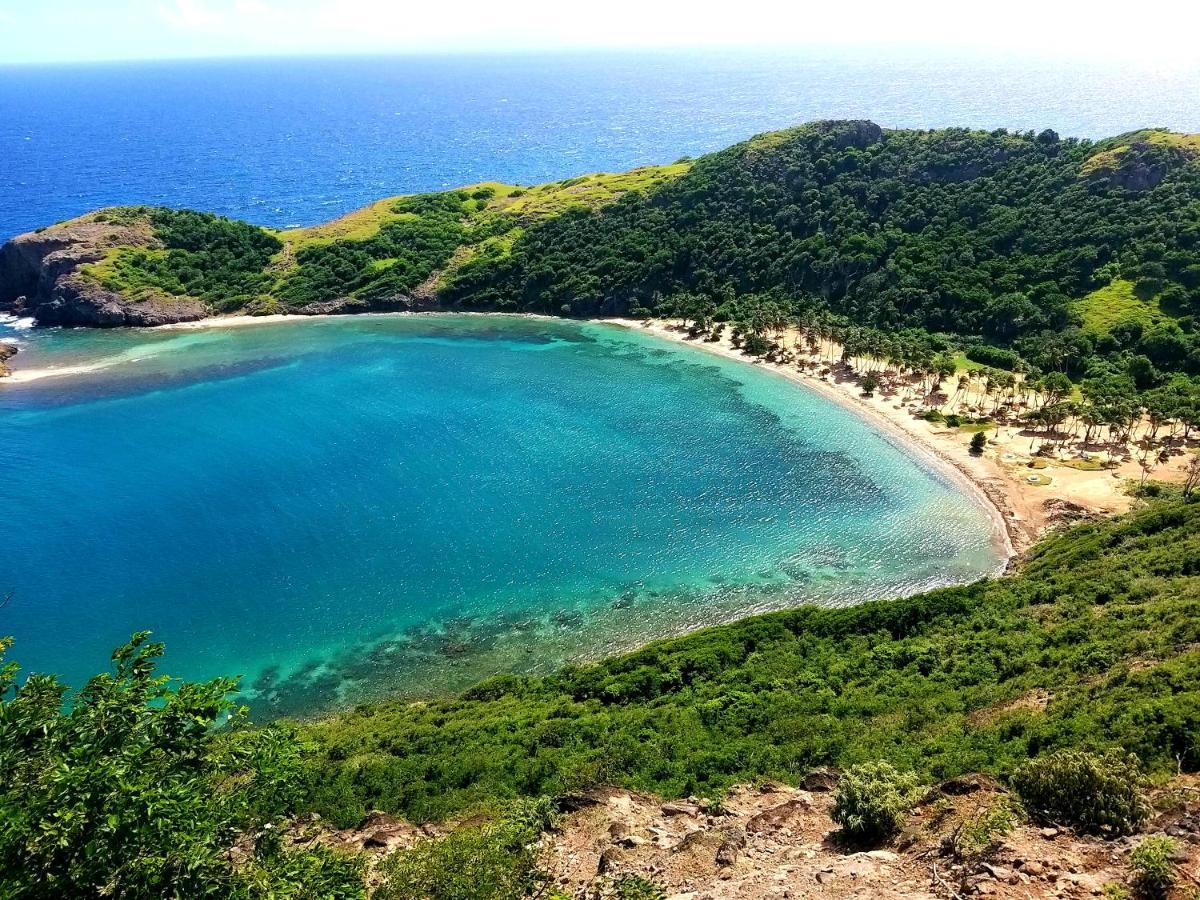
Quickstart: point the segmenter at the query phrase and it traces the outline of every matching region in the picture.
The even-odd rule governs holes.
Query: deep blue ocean
[[[906,51],[805,50],[690,51],[109,64],[62,67],[0,67],[0,239],[110,204],[168,204],[217,212],[272,226],[316,224],[385,195],[448,188],[485,179],[531,184],[598,170],[617,170],[715,150],[760,132],[822,117],[870,117],[885,126],[1056,129],[1065,135],[1098,138],[1149,125],[1200,132],[1200,61],[1106,58],[1095,62]]]

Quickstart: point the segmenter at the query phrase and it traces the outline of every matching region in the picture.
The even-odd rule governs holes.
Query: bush
[[[1130,854],[1129,865],[1133,883],[1139,895],[1145,898],[1165,898],[1173,885],[1175,878],[1173,858],[1178,848],[1177,842],[1164,834],[1145,838]]]
[[[667,894],[654,883],[640,876],[624,876],[615,881],[609,894],[613,900],[665,900]]]
[[[1021,356],[1013,351],[1007,349],[984,344],[973,344],[966,349],[965,354],[969,359],[987,366],[1013,371],[1018,371],[1022,364]]]
[[[237,679],[174,683],[155,671],[164,647],[141,632],[113,653],[113,673],[96,676],[66,704],[67,688],[51,676],[34,674],[17,686],[15,665],[2,659],[10,641],[0,638],[0,896],[30,898],[97,897],[143,898],[225,896],[240,898],[318,896],[304,891],[318,883],[322,898],[364,897],[360,861],[326,851],[283,850],[272,826],[292,809],[303,748],[282,728],[248,729],[229,697],[237,688]],[[235,867],[228,851],[244,834],[262,833],[250,856]]]
[[[1146,783],[1136,756],[1116,749],[1101,756],[1078,750],[1062,750],[1029,762],[1013,775],[1013,784],[1026,807],[1036,818],[1049,822],[1074,826],[1086,832],[1131,833],[1148,820],[1152,810],[1145,794]]]
[[[920,792],[920,786],[915,774],[908,772],[901,773],[886,761],[855,765],[845,772],[839,782],[835,795],[835,801],[831,816],[841,827],[846,836],[857,841],[869,841],[885,839],[899,829]]]
[[[982,453],[987,443],[986,435],[982,432],[975,432],[970,441],[970,452],[977,455]]]
[[[954,853],[961,858],[983,857],[995,850],[1003,837],[1011,832],[1022,818],[1022,810],[1010,797],[1002,796],[989,806],[966,820],[954,833]]]
[[[384,880],[374,896],[378,900],[518,900],[534,892],[546,880],[537,866],[536,842],[542,832],[554,824],[550,803],[545,799],[515,803],[495,822],[480,826],[460,828],[444,838],[424,841],[410,849],[398,851],[384,860],[379,870]]]

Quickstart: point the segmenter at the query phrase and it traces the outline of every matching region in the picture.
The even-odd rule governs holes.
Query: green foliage
[[[283,281],[278,290],[283,301],[294,306],[351,297],[380,301],[411,292],[447,263],[454,252],[468,237],[467,221],[476,213],[476,202],[464,191],[403,197],[393,205],[392,211],[397,217],[383,225],[368,239],[341,239],[303,246],[296,255],[298,265]]]
[[[1147,821],[1152,811],[1146,792],[1147,783],[1136,755],[1113,749],[1102,756],[1079,750],[1060,750],[1041,758],[1032,760],[1013,774],[1013,783],[1027,809],[1038,818],[1053,823],[1073,826],[1084,831],[1123,834],[1130,834]]]
[[[982,453],[987,444],[987,439],[984,431],[976,431],[972,436],[969,446],[970,451],[975,454]]]
[[[1023,817],[1023,809],[1008,796],[1002,796],[967,819],[954,833],[954,852],[960,858],[968,859],[985,857],[996,849],[1005,836],[1017,826]]]
[[[637,652],[545,677],[495,677],[460,697],[381,703],[306,724],[302,733],[321,749],[309,766],[306,804],[341,824],[354,825],[373,807],[421,820],[438,819],[506,797],[560,793],[604,782],[676,796],[708,796],[725,786],[766,777],[793,782],[814,768],[883,759],[932,781],[975,770],[1006,775],[1028,760],[1064,747],[1094,750],[1123,745],[1154,770],[1200,769],[1200,569],[1200,504],[1161,502],[1124,518],[1078,527],[1039,543],[1016,576],[839,610],[804,606],[649,645]],[[1007,704],[1032,692],[1052,697],[1043,710]]]
[[[919,796],[920,786],[918,778],[911,772],[899,772],[887,761],[857,764],[848,769],[839,780],[830,817],[840,826],[844,835],[852,841],[878,841],[889,837],[901,827]]]
[[[1173,839],[1164,835],[1154,835],[1144,839],[1130,852],[1129,867],[1133,884],[1139,896],[1151,900],[1166,897],[1175,883],[1175,866],[1173,858],[1179,848],[1178,843]]]
[[[607,896],[613,900],[666,900],[666,892],[653,882],[640,876],[624,876],[615,880]]]
[[[100,264],[85,270],[106,288],[135,296],[148,292],[199,298],[215,306],[243,303],[270,288],[270,279],[264,269],[272,257],[282,246],[279,240],[263,229],[243,222],[189,210],[154,209],[147,212],[154,233],[164,249],[118,249]]]
[[[506,256],[465,266],[445,285],[447,302],[554,313],[567,303],[576,315],[660,306],[681,293],[713,298],[772,293],[785,298],[790,307],[828,310],[856,323],[888,330],[915,328],[985,339],[989,364],[1013,367],[1018,356],[1044,370],[1079,374],[1098,348],[1096,331],[1074,327],[1102,305],[1098,299],[1076,304],[1119,278],[1142,290],[1173,289],[1178,310],[1190,310],[1200,298],[1200,270],[1192,271],[1200,236],[1193,213],[1200,194],[1200,166],[1170,152],[1161,160],[1163,179],[1145,191],[1130,191],[1111,181],[1079,178],[1080,169],[1095,150],[1086,141],[1041,141],[1033,135],[961,130],[879,132],[866,122],[819,122],[757,138],[698,160],[686,173],[649,191],[591,210],[572,209],[530,226]],[[1171,369],[1200,373],[1195,330]],[[1115,357],[1129,350],[1153,357],[1137,346],[1104,348]]]
[[[229,699],[236,680],[170,685],[154,671],[163,649],[142,632],[113,654],[114,672],[92,678],[64,710],[67,689],[51,676],[33,675],[18,687],[11,662],[0,669],[0,878],[6,897],[31,898],[118,896],[127,898],[304,896],[301,886],[311,873],[324,872],[325,883],[344,886],[337,898],[363,895],[355,863],[262,847],[243,871],[233,868],[227,851],[241,835],[289,811],[294,797],[302,749],[283,728],[247,729]],[[213,729],[232,712],[220,733]]]
[[[546,800],[516,802],[494,822],[459,828],[444,838],[423,841],[411,849],[397,851],[380,864],[382,883],[373,896],[381,900],[518,900],[527,896],[545,880],[537,865],[536,843],[542,832],[554,825],[550,805]]]

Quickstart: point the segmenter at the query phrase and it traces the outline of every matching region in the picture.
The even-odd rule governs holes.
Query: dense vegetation
[[[230,696],[237,683],[231,679],[173,685],[154,671],[163,648],[142,634],[114,653],[114,672],[94,677],[63,710],[66,688],[51,676],[34,674],[17,686],[15,664],[0,662],[0,896],[7,898],[70,898],[112,896],[131,898],[350,898],[363,896],[361,866],[356,860],[318,849],[286,852],[271,827],[296,806],[302,748],[290,732],[277,728],[249,729],[234,712]],[[252,837],[241,865],[234,866],[229,851],[236,841]],[[0,640],[0,655],[10,644]]]
[[[196,297],[221,310],[235,310],[250,304],[270,287],[271,279],[265,269],[272,257],[282,246],[279,240],[261,228],[210,214],[184,210],[131,208],[110,212],[127,220],[145,219],[162,247],[158,249],[117,250],[90,272],[108,289],[136,295],[149,291],[171,295]]]
[[[559,793],[596,782],[614,782],[673,795],[711,792],[738,781],[765,776],[793,779],[815,767],[884,760],[934,779],[974,770],[1010,773],[1029,758],[1059,748],[1104,750],[1120,745],[1157,771],[1200,766],[1200,504],[1162,503],[1120,520],[1082,526],[1041,543],[1017,576],[846,609],[803,608],[759,617],[649,646],[632,654],[548,677],[497,677],[454,699],[377,704],[308,725],[304,732],[321,747],[308,787],[309,802],[338,822],[353,823],[372,807],[420,818],[438,818],[500,798]]]
[[[1161,385],[1173,373],[1200,375],[1200,261],[1200,141],[1162,131],[1137,132],[1099,143],[1060,138],[1052,132],[883,131],[869,122],[825,122],[764,135],[694,162],[579,178],[533,188],[496,185],[382,201],[332,224],[278,234],[194,212],[149,211],[150,223],[164,249],[118,249],[93,272],[114,289],[198,296],[220,309],[272,310],[351,300],[361,308],[389,306],[415,294],[450,307],[575,314],[672,313],[697,302],[709,316],[735,320],[755,305],[767,304],[791,317],[819,318],[892,332],[903,328],[950,337],[981,363],[1011,370],[1020,367],[1082,379],[1098,361],[1146,387]]]

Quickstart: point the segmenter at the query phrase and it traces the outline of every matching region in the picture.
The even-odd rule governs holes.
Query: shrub
[[[1132,833],[1150,817],[1151,808],[1145,793],[1146,783],[1136,756],[1119,750],[1110,751],[1103,756],[1076,750],[1062,750],[1029,762],[1013,775],[1013,784],[1026,807],[1033,815],[1045,821],[1070,825],[1089,832]]]
[[[841,826],[846,836],[857,841],[879,840],[887,837],[899,829],[920,792],[919,782],[913,773],[897,771],[889,762],[873,762],[853,766],[843,774],[836,791],[832,819]]]
[[[1021,819],[1022,811],[1010,798],[1002,796],[989,806],[966,820],[954,833],[954,853],[961,858],[982,857],[995,850],[1001,839],[1012,831]]]
[[[1145,898],[1162,898],[1166,897],[1174,883],[1175,878],[1173,858],[1178,848],[1177,842],[1171,838],[1164,835],[1156,835],[1145,838],[1130,854],[1129,865],[1133,883],[1139,895]]]
[[[982,432],[975,432],[970,441],[970,451],[977,455],[982,453],[987,443],[986,435]]]
[[[247,897],[318,896],[303,890],[318,883],[321,897],[351,898],[365,895],[359,860],[330,852],[282,849],[272,824],[292,809],[303,748],[282,728],[248,729],[229,697],[237,688],[237,679],[175,683],[155,670],[164,645],[148,641],[149,632],[140,632],[113,653],[113,672],[96,676],[65,705],[66,688],[52,676],[34,674],[17,686],[15,665],[2,659],[10,641],[0,638],[0,896],[32,898],[116,896],[132,900],[143,898],[220,896]],[[244,834],[261,832],[253,853],[235,868],[228,851]]]
[[[542,832],[553,825],[553,815],[548,801],[544,799],[514,803],[499,819],[486,825],[460,828],[444,838],[424,841],[410,849],[397,851],[381,863],[382,884],[373,896],[380,900],[518,900],[534,892],[546,880],[537,866],[536,841]]]
[[[639,876],[624,876],[613,882],[609,896],[614,900],[665,900],[667,894],[653,882]]]

